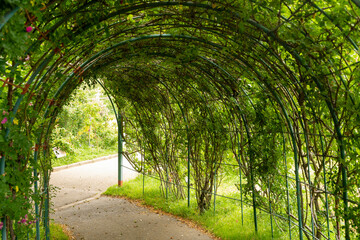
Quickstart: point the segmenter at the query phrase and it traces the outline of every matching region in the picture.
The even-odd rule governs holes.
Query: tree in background
[[[117,128],[115,116],[109,101],[100,86],[95,86],[89,89],[88,87],[80,88],[76,91],[73,97],[62,110],[57,120],[53,135],[54,141],[54,147],[59,148],[68,153],[73,153],[74,149],[79,148],[95,147],[106,148],[111,148],[115,146],[117,142]]]

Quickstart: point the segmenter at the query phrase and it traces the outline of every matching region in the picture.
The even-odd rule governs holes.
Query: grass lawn
[[[57,224],[53,222],[50,222],[50,239],[53,240],[68,240],[72,239],[71,237],[71,233],[67,230],[65,225]],[[45,239],[45,231],[43,227],[41,225],[40,230],[40,239]],[[36,239],[36,231],[34,227],[32,234],[29,234],[28,239]]]
[[[270,220],[268,214],[258,212],[258,233],[256,234],[254,229],[253,214],[252,207],[244,206],[243,219],[243,224],[241,218],[241,211],[240,202],[220,197],[216,197],[216,208],[215,213],[213,206],[202,215],[199,214],[196,205],[195,193],[193,191],[191,198],[191,206],[188,208],[186,199],[179,200],[169,195],[168,200],[160,194],[160,181],[146,176],[144,191],[145,194],[143,196],[143,188],[142,175],[135,179],[124,183],[123,187],[111,186],[103,195],[118,196],[124,196],[131,199],[140,199],[143,204],[152,206],[157,209],[188,219],[192,220],[218,237],[222,239],[272,239]],[[280,232],[274,232],[274,239],[288,239],[286,232],[283,237]],[[240,196],[232,196],[237,198]]]
[[[90,147],[86,146],[86,147],[80,149],[76,149],[74,150],[74,154],[67,154],[66,157],[58,158],[57,158],[52,162],[52,166],[54,167],[71,164],[74,163],[93,159],[104,156],[115,154],[118,152],[117,146],[115,146],[111,148],[106,148],[106,149],[99,147]]]
[[[50,226],[51,239],[56,240],[66,240],[70,239],[69,232],[68,234],[65,228],[64,230],[64,226],[55,223],[51,223]]]

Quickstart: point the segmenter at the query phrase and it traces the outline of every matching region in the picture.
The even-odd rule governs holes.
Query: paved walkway
[[[53,200],[55,211],[52,216],[55,222],[67,225],[77,239],[94,240],[103,239],[101,240],[114,239],[137,240],[188,239],[210,240],[210,237],[195,229],[189,227],[185,224],[175,218],[153,212],[122,199],[100,196],[108,187],[117,183],[117,158],[111,159],[74,167],[57,171],[52,173],[51,184],[58,189],[57,193]],[[138,174],[125,168],[123,169],[124,181],[134,178]],[[124,161],[125,166],[131,167],[129,163]]]

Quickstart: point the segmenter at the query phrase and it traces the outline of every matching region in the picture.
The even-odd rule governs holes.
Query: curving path
[[[138,206],[123,199],[100,196],[108,187],[117,183],[117,156],[109,159],[67,168],[56,169],[52,174],[50,183],[57,189],[56,195],[52,199],[55,211],[52,216],[55,222],[67,225],[73,233],[76,239],[96,240],[100,239],[104,240],[109,239],[141,240],[183,239],[191,239],[208,240],[212,238],[172,217],[160,214]],[[124,181],[134,178],[138,174],[125,168],[123,169]],[[124,165],[130,167],[130,164],[124,159]]]

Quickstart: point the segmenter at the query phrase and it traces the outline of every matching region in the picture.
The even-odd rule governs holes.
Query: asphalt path
[[[117,184],[117,157],[109,159],[58,170],[52,173],[50,183],[54,189],[52,199],[53,207],[54,211],[51,216],[55,222],[66,225],[74,235],[75,239],[95,240],[102,239],[148,240],[177,239],[191,239],[208,240],[213,238],[196,229],[190,227],[178,219],[168,215],[164,215],[136,205],[123,199],[100,196],[108,187]],[[126,181],[136,177],[137,173],[126,168],[123,168],[123,180]],[[130,168],[132,167],[125,159],[123,165]]]

